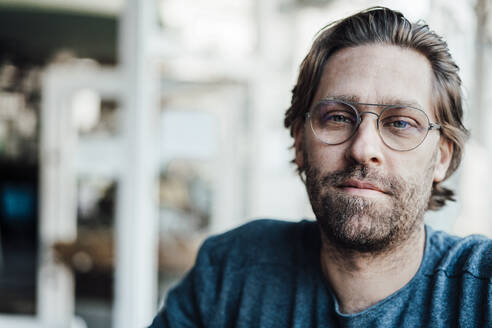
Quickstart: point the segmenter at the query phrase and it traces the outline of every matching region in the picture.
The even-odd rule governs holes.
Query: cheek
[[[435,159],[433,154],[430,158],[427,153],[426,156],[418,156],[417,154],[413,154],[409,153],[408,156],[401,157],[392,161],[392,165],[388,165],[388,171],[393,172],[404,180],[410,183],[415,183],[424,184],[431,183],[432,178],[435,165]]]
[[[335,146],[331,146],[314,142],[307,145],[306,149],[307,153],[305,155],[305,161],[307,160],[309,165],[313,166],[317,168],[322,172],[329,172],[342,169],[346,166],[345,153],[345,148],[340,145]]]
[[[414,161],[409,160],[404,162],[394,161],[392,166],[387,168],[387,173],[393,176],[400,178],[404,181],[411,182],[415,181],[418,175],[418,172],[414,169],[417,165],[417,163],[412,162]]]

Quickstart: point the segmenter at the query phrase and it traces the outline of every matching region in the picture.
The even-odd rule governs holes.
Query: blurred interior
[[[403,11],[412,20],[423,18],[437,33],[444,35],[461,72],[464,87],[466,124],[472,132],[460,170],[446,183],[457,190],[457,201],[438,212],[427,213],[427,224],[458,235],[481,233],[492,237],[491,200],[492,115],[491,100],[492,27],[489,16],[491,0],[469,0],[452,2],[443,0],[390,1],[296,0],[208,0],[105,0],[0,0],[0,296],[0,327],[141,327],[149,324],[168,291],[192,265],[199,246],[206,236],[224,231],[261,216],[290,220],[313,217],[303,186],[292,164],[291,138],[283,126],[283,115],[290,102],[290,92],[295,82],[298,67],[317,31],[329,22],[375,4]]]

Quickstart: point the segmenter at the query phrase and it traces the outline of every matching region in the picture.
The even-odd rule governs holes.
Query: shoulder
[[[310,255],[306,255],[317,236],[317,223],[308,221],[290,222],[274,220],[256,220],[224,233],[207,238],[200,249],[195,264],[184,279],[168,294],[165,307],[159,320],[176,322],[180,326],[194,327],[207,325],[215,327],[231,326],[239,321],[238,315],[262,312],[262,302],[257,301],[264,297],[271,300],[285,294],[283,288],[290,290],[291,282],[295,281],[297,271]],[[264,292],[275,289],[275,293]]]
[[[467,274],[473,277],[490,281],[492,278],[492,240],[482,235],[472,235],[465,237],[454,236],[441,231],[435,231],[428,227],[427,230],[429,235],[428,240],[429,246],[429,256],[434,259],[433,271],[443,271],[448,277],[459,276]]]
[[[248,266],[252,264],[280,264],[291,263],[298,252],[299,248],[310,247],[318,236],[316,223],[311,221],[292,222],[267,219],[260,219],[248,223],[222,234],[213,236],[207,239],[203,244],[199,252],[196,265],[200,265],[202,261],[206,261],[208,265],[215,266],[221,266],[226,263],[238,267]]]

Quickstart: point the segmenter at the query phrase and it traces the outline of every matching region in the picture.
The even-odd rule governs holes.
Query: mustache
[[[373,169],[370,169],[367,165],[361,164],[354,164],[340,170],[329,173],[323,176],[318,176],[320,185],[324,187],[334,186],[336,187],[341,186],[348,181],[354,179],[365,183],[369,183],[388,194],[393,195],[397,195],[401,192],[403,183],[401,179],[383,174]]]

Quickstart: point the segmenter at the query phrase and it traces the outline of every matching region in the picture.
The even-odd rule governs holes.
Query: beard
[[[354,251],[361,253],[384,253],[394,248],[410,238],[415,230],[421,226],[431,193],[434,165],[429,165],[423,174],[417,175],[410,179],[405,180],[400,177],[384,174],[363,164],[354,163],[339,171],[331,172],[323,175],[318,169],[309,163],[308,156],[304,154],[306,186],[309,198],[319,226],[323,235],[337,248],[346,252]],[[340,187],[349,179],[355,179],[370,183],[385,191],[386,195],[375,199],[356,196],[345,193]]]

